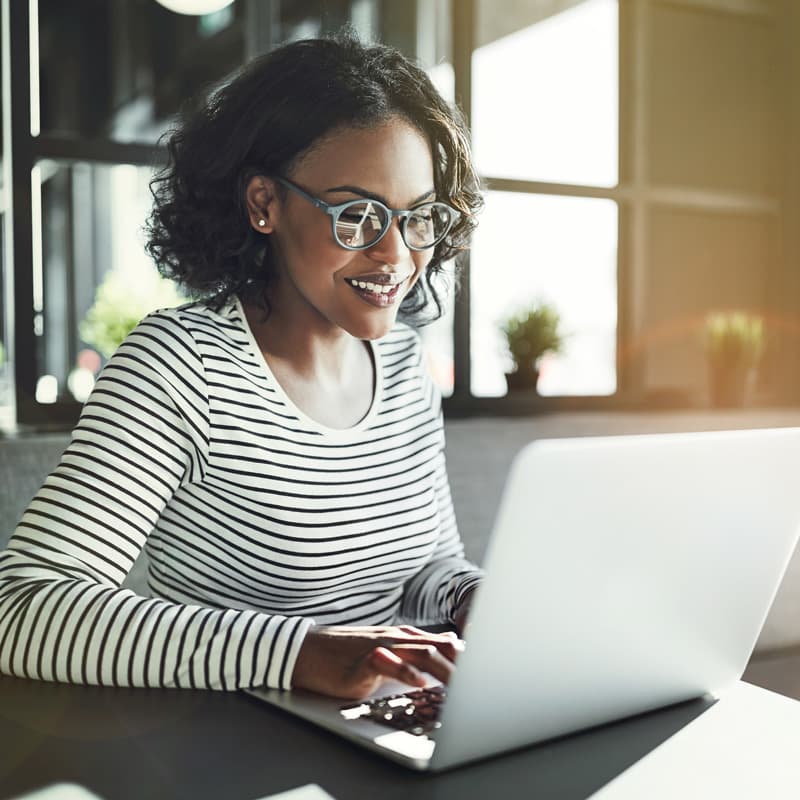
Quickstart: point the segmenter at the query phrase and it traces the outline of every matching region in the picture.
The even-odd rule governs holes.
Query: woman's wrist
[[[290,690],[296,686],[294,679],[297,663],[306,644],[310,632],[317,627],[314,620],[310,618],[295,618],[296,625],[290,641],[284,653],[278,656],[279,662],[283,662],[278,681],[275,676],[276,670],[268,665],[268,674],[264,684],[269,687]]]
[[[320,626],[313,624],[307,628],[297,649],[295,658],[291,667],[290,688],[308,688],[313,677],[320,667],[320,654],[321,646]]]
[[[453,612],[452,619],[454,625],[459,636],[463,637],[464,630],[466,626],[476,586],[473,586],[464,593],[459,600]]]

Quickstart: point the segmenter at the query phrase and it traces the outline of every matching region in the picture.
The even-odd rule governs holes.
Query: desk
[[[582,800],[598,792],[597,800],[673,798],[800,798],[800,703],[741,682],[719,701],[698,700],[442,774],[428,775],[411,772],[242,694],[177,690],[120,689],[52,684],[0,677],[0,799],[60,780],[80,783],[107,800],[249,800],[307,783],[317,783],[337,799],[434,800],[510,797]]]

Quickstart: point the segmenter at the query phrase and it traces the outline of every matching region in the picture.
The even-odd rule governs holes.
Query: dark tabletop
[[[0,677],[0,799],[55,782],[68,781],[82,784],[106,800],[207,800],[250,800],[308,783],[317,783],[338,800],[366,798],[416,800],[514,797],[583,800],[708,708],[711,700],[698,700],[440,774],[417,774],[243,694],[209,691],[108,688],[54,684]]]

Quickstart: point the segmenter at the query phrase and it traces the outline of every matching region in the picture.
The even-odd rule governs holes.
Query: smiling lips
[[[407,278],[398,279],[398,275],[375,274],[361,276],[357,278],[346,278],[345,280],[356,292],[361,298],[373,305],[380,307],[385,307],[394,303],[400,286],[406,282]]]

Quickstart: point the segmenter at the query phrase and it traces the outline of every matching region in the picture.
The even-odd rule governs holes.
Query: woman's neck
[[[261,307],[244,304],[247,319],[257,343],[270,362],[279,362],[288,366],[298,375],[308,377],[314,376],[327,381],[346,378],[354,361],[365,352],[365,344],[333,324],[312,324],[300,314],[288,313],[279,306],[273,306],[266,317]]]
[[[358,423],[368,412],[372,404],[375,390],[375,367],[371,350],[368,345],[339,328],[326,334],[307,325],[299,325],[292,318],[286,319],[276,309],[265,318],[262,307],[243,304],[248,324],[270,370],[283,390],[296,406],[312,419],[331,428],[348,428]]]

